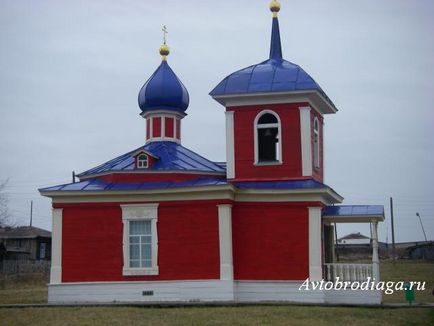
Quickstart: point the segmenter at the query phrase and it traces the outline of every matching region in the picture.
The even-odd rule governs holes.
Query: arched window
[[[139,154],[137,158],[137,167],[140,168],[148,168],[148,164],[149,164],[148,160],[148,156],[145,154]]]
[[[314,120],[314,144],[314,154],[313,152],[314,158],[314,165],[316,168],[320,168],[320,128],[319,121],[316,117]]]
[[[260,113],[255,120],[256,121],[255,126],[255,159],[256,163],[266,163],[281,162],[281,154],[280,131],[280,122],[278,116],[273,112],[269,111],[265,111]]]

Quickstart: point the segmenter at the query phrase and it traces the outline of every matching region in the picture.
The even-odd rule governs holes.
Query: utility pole
[[[427,242],[427,238],[426,235],[422,222],[421,218],[419,213],[417,211],[416,215],[419,219],[421,226],[424,236],[426,242]]]
[[[394,198],[390,197],[390,201],[391,219],[391,223],[392,241],[392,252],[393,262],[395,262],[395,240],[394,227],[394,223],[393,206],[393,199]]]
[[[33,208],[33,200],[31,200],[30,211],[30,227],[32,227],[32,222]]]

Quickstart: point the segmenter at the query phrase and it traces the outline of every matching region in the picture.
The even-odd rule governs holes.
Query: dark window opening
[[[279,140],[279,127],[277,118],[273,115],[269,113],[266,113],[259,118],[257,125],[257,137],[258,145],[257,143],[258,162],[274,162],[279,161],[279,151],[280,147]]]

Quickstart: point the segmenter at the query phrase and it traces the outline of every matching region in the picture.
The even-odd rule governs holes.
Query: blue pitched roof
[[[339,205],[337,206],[328,206],[323,210],[323,216],[359,216],[372,215],[376,216],[380,215],[384,216],[384,206],[380,205]]]
[[[324,184],[317,181],[310,179],[305,180],[299,180],[277,181],[272,181],[240,182],[235,182],[235,186],[240,189],[311,189],[324,188],[328,188],[328,186]]]
[[[163,60],[159,67],[157,69],[143,86],[139,92],[138,99],[139,106],[143,112],[146,112],[156,110],[171,110],[183,113],[188,108],[189,102],[189,96],[188,91],[170,67],[166,60]]]
[[[273,18],[270,51],[270,56],[268,60],[262,62],[237,71],[224,78],[210,93],[211,96],[231,95],[242,94],[272,92],[305,91],[318,91],[334,109],[335,107],[333,103],[314,79],[299,66],[283,59],[281,45],[278,18]]]
[[[96,179],[92,179],[79,182],[66,184],[40,189],[41,192],[58,191],[111,191],[134,190],[151,190],[177,188],[195,187],[208,186],[220,186],[229,184],[224,179],[220,178],[210,178],[202,177],[193,180],[173,182],[167,181],[151,181],[135,183],[114,183],[106,182]]]
[[[225,168],[219,163],[215,163],[174,142],[166,141],[160,142],[152,142],[111,160],[96,167],[79,174],[78,177],[90,176],[107,172],[132,171],[137,170],[135,166],[135,156],[139,150],[144,150],[152,154],[159,159],[146,171],[185,171],[209,173],[225,173]]]
[[[278,189],[282,190],[297,189],[308,189],[329,188],[327,185],[313,180],[270,181],[258,182],[242,182],[230,183],[223,177],[201,177],[193,180],[183,181],[150,181],[135,183],[113,183],[107,182],[97,179],[90,179],[74,183],[66,184],[40,189],[42,191],[105,191],[128,190],[151,190],[175,188],[187,187],[210,186],[222,186],[232,184],[239,189]]]

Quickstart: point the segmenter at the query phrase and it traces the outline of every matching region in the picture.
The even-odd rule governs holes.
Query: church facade
[[[223,79],[209,95],[224,106],[226,121],[226,162],[213,162],[183,146],[181,128],[189,103],[188,91],[168,64],[169,47],[165,44],[160,47],[161,64],[140,90],[138,101],[146,126],[146,140],[143,146],[80,174],[78,182],[40,189],[42,195],[53,198],[52,263],[49,290],[49,302],[234,301],[277,301],[367,303],[381,303],[381,292],[299,290],[304,281],[336,280],[361,281],[369,277],[380,281],[377,247],[377,223],[384,220],[383,206],[338,205],[344,198],[323,182],[323,130],[325,115],[337,113],[336,107],[317,83],[299,66],[283,59],[278,19],[279,3],[273,0],[270,7],[273,14],[270,53],[268,60],[237,71]],[[370,222],[373,233],[373,264],[346,266],[334,262],[334,223]]]

